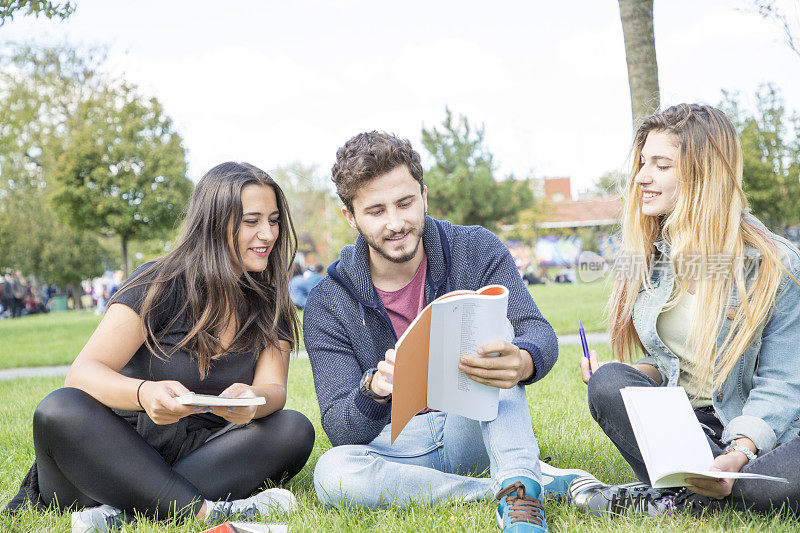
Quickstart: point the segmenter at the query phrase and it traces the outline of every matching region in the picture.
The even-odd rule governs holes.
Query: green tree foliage
[[[62,150],[56,158],[51,178],[54,189],[52,197],[53,206],[61,218],[73,227],[93,230],[108,236],[114,235],[120,238],[123,268],[127,275],[128,259],[128,243],[133,239],[149,239],[164,235],[175,229],[191,193],[192,183],[186,176],[185,154],[180,136],[156,99],[145,99],[138,95],[135,88],[124,83],[117,86],[111,86],[81,102],[77,113],[66,121],[68,133]]]
[[[743,153],[743,187],[752,212],[772,230],[782,234],[786,227],[800,222],[800,114],[787,114],[779,93],[775,88],[766,85],[756,93],[756,107],[754,112],[743,111],[732,95],[725,93],[722,105],[736,126],[740,137]]]
[[[68,46],[42,47],[24,46],[6,50],[0,60],[0,210],[20,209],[42,214],[41,220],[57,220],[51,210],[57,203],[59,219],[69,222],[62,230],[73,228],[74,235],[61,241],[86,244],[87,231],[107,236],[114,235],[121,240],[125,256],[130,238],[147,239],[165,236],[174,226],[193,186],[185,176],[185,158],[180,138],[158,102],[141,98],[132,87],[102,74],[105,53],[97,50],[79,51]],[[97,254],[86,251],[76,255],[87,259],[82,269],[86,276],[98,270]],[[31,235],[35,230],[27,227],[20,235]],[[70,254],[60,254],[65,262]]]
[[[484,127],[473,129],[464,115],[454,118],[450,110],[446,108],[446,117],[440,126],[422,130],[422,144],[434,159],[434,164],[425,174],[425,182],[428,187],[428,208],[433,216],[446,219],[458,224],[470,225],[475,224],[494,230],[504,221],[513,221],[520,211],[533,205],[533,194],[526,183],[516,181],[512,175],[501,181],[495,180],[493,156],[484,145]]]
[[[29,188],[5,197],[0,211],[0,265],[22,269],[25,274],[32,274],[44,281],[64,286],[70,285],[77,286],[83,278],[100,276],[107,261],[107,254],[95,235],[85,231],[76,231],[58,221],[48,206],[45,189]],[[31,206],[41,206],[37,210]]]
[[[286,194],[298,239],[298,250],[303,253],[314,253],[320,261],[327,264],[337,258],[342,247],[355,239],[355,233],[341,214],[338,200],[333,192],[330,180],[318,172],[316,168],[296,162],[269,172]]]
[[[594,185],[594,191],[598,194],[604,196],[622,196],[628,176],[626,174],[619,171],[609,171],[601,175],[596,181]]]
[[[60,151],[65,134],[64,119],[77,108],[74,103],[80,94],[96,90],[95,80],[89,75],[91,58],[78,62],[74,51],[62,49],[35,49],[24,47],[8,51],[0,57],[0,188],[0,266],[19,268],[46,281],[64,285],[76,284],[83,278],[96,275],[102,271],[105,253],[96,237],[82,230],[73,230],[57,220],[50,206],[47,179],[53,160],[52,156]]]
[[[35,17],[44,16],[49,19],[56,18],[63,20],[73,14],[76,8],[76,4],[69,0],[65,2],[54,2],[47,0],[0,0],[0,27],[4,24],[7,19],[11,20],[17,12],[22,11],[22,15],[31,15]]]

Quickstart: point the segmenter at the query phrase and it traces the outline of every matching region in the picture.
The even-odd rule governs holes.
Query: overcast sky
[[[487,145],[494,154],[500,175],[571,176],[574,190],[589,187],[602,173],[624,167],[631,135],[629,94],[622,33],[617,0],[591,0],[554,2],[437,0],[392,2],[376,0],[304,0],[255,2],[77,0],[78,11],[64,22],[18,16],[0,28],[0,40],[111,46],[112,67],[161,101],[186,141],[190,177],[195,181],[214,164],[227,160],[249,161],[267,170],[296,160],[328,173],[338,147],[354,134],[368,129],[386,130],[410,139],[422,154],[420,129],[440,123],[446,106],[485,127]],[[656,0],[654,19],[662,105],[691,101],[718,104],[723,90],[738,91],[744,104],[752,106],[758,86],[772,82],[781,92],[787,109],[800,111],[800,58],[789,50],[778,26],[742,9],[751,5],[747,1]]]

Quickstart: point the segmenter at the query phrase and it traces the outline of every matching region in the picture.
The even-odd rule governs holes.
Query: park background
[[[121,269],[124,274],[171,249],[179,232],[182,211],[193,185],[209,167],[226,160],[248,161],[271,172],[288,194],[305,264],[328,264],[354,236],[342,217],[328,174],[338,146],[358,131],[381,129],[409,138],[423,156],[431,215],[466,224],[481,224],[497,232],[515,253],[522,273],[541,264],[551,276],[570,266],[581,250],[612,254],[621,183],[629,169],[628,150],[635,119],[671,104],[697,101],[723,107],[737,126],[745,152],[745,190],[753,212],[775,232],[800,241],[800,24],[797,1],[692,1],[460,2],[371,2],[355,0],[239,3],[84,1],[55,3],[2,0],[0,35],[0,270],[19,270],[31,288],[54,285],[54,296],[80,293],[82,284]],[[541,450],[559,467],[581,466],[609,483],[632,479],[629,469],[590,418],[576,367],[579,352],[569,338],[580,317],[592,332],[601,333],[609,279],[581,282],[531,286],[533,296],[562,338],[561,359],[552,373],[528,393]],[[316,458],[330,445],[321,430],[308,361],[299,356],[291,365],[289,407],[304,411],[317,426],[317,445],[307,468],[289,485],[301,499],[302,511],[290,519],[293,530],[491,530],[493,508],[481,502],[445,508],[390,509],[373,513],[325,511],[316,504],[310,478]],[[0,321],[0,369],[69,364],[100,318],[91,311],[74,310]],[[13,495],[33,456],[29,419],[38,400],[64,382],[62,377],[0,380],[0,506]],[[564,503],[549,503],[548,517],[552,530],[797,530],[793,519],[729,512],[704,518],[628,519],[614,523],[582,517]],[[53,512],[0,518],[0,530],[67,530],[68,515]],[[197,531],[199,525],[144,522],[139,531]],[[611,355],[601,335],[594,345],[606,359]]]

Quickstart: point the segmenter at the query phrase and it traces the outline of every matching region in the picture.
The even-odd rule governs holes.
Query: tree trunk
[[[73,310],[83,309],[82,300],[82,288],[80,282],[76,284],[69,284],[65,287],[70,289],[72,295],[73,305]]]
[[[122,269],[124,273],[124,278],[127,279],[129,275],[128,250],[128,240],[126,236],[121,236],[121,247],[122,265]]]
[[[624,37],[631,101],[632,118],[635,129],[638,120],[656,112],[660,106],[657,63],[655,48],[653,17],[653,0],[619,0],[620,14]]]

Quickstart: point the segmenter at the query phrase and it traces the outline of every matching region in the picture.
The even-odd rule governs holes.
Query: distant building
[[[547,201],[545,210],[536,227],[544,229],[612,226],[618,223],[622,207],[622,199],[615,196],[602,196],[590,197],[572,200],[570,177],[556,177],[554,178],[544,178],[543,183],[544,196]]]
[[[511,241],[509,245],[521,271],[525,271],[529,265],[544,266],[569,266],[575,264],[582,250],[591,250],[599,252],[602,257],[612,257],[618,247],[617,239],[612,235],[614,228],[619,222],[623,203],[621,198],[616,196],[590,196],[573,199],[571,191],[571,181],[569,177],[554,177],[529,180],[529,186],[535,198],[545,198],[542,207],[536,218],[535,227],[540,230],[557,230],[541,237],[534,243]],[[578,237],[574,230],[580,228],[587,228],[595,230]],[[503,230],[512,231],[515,226],[504,226]],[[583,242],[583,238],[588,238],[593,242]]]
[[[552,177],[543,179],[544,184],[543,188],[545,198],[556,203],[567,201],[571,201],[571,186],[569,177]]]

